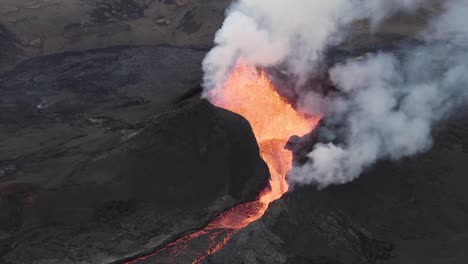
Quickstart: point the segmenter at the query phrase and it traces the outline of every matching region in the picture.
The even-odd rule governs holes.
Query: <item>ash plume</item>
[[[323,125],[317,130],[321,139],[307,156],[309,161],[292,169],[288,179],[290,184],[316,184],[320,189],[330,185],[347,183],[355,179],[367,168],[377,161],[383,159],[398,159],[426,151],[432,144],[431,129],[434,124],[449,115],[456,109],[468,101],[468,41],[466,25],[468,21],[468,0],[438,1],[444,11],[430,21],[428,29],[421,34],[417,43],[407,44],[392,52],[377,51],[355,59],[349,59],[330,68],[328,74],[337,91],[325,95],[311,89],[298,91],[298,104],[301,109],[312,114],[320,112],[324,117]],[[215,38],[215,47],[204,60],[203,67],[205,72],[204,86],[207,91],[221,86],[237,59],[241,58],[248,64],[260,67],[280,67],[299,84],[305,84],[308,77],[314,74],[322,62],[327,48],[337,45],[345,41],[353,21],[368,20],[373,30],[378,30],[378,24],[400,11],[411,12],[432,6],[435,1],[413,0],[342,0],[319,1],[297,0],[290,1],[274,0],[238,0],[227,12],[227,18]]]

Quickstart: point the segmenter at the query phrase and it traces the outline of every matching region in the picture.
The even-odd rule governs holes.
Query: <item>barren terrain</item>
[[[220,211],[240,203],[253,200],[267,181],[268,171],[260,157],[250,126],[242,117],[215,107],[199,97],[202,76],[201,63],[223,19],[228,0],[68,0],[1,0],[0,8],[0,263],[119,263],[150,253],[189,231],[201,228]],[[298,187],[271,206],[263,219],[238,232],[224,249],[206,259],[203,263],[234,263],[349,264],[353,263],[426,264],[468,264],[468,195],[465,190],[468,180],[468,123],[462,111],[458,116],[441,123],[434,132],[435,145],[428,153],[396,162],[381,162],[354,183],[319,191],[314,187]],[[353,25],[353,38],[331,52],[330,63],[348,56],[359,56],[378,47],[391,48],[401,42],[417,41],[418,33],[425,28],[426,17],[438,12],[436,8],[416,15],[399,14],[373,32],[365,21]],[[140,263],[168,263],[167,256],[155,256]],[[195,251],[207,242],[200,241],[189,249]],[[176,263],[190,263],[183,255]]]

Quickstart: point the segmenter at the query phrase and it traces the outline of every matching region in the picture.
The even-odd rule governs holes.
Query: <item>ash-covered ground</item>
[[[188,232],[201,228],[218,213],[237,204],[253,200],[268,180],[268,169],[260,158],[254,136],[248,123],[242,117],[214,107],[199,97],[202,74],[200,63],[210,48],[215,31],[220,27],[228,1],[182,0],[178,1],[138,0],[59,1],[55,0],[2,0],[0,7],[0,263],[121,263],[134,257],[148,254]],[[395,162],[381,162],[353,183],[320,191],[313,187],[297,188],[272,205],[263,218],[237,233],[225,248],[206,259],[203,263],[235,263],[348,264],[355,263],[468,264],[468,195],[465,190],[468,154],[468,122],[464,113],[440,123],[434,133],[436,143],[428,153]],[[354,37],[331,53],[331,62],[350,56],[357,56],[378,47],[389,48],[403,41],[411,41],[434,10],[410,16],[397,15],[372,35],[366,23],[356,23]],[[140,263],[168,263],[170,259],[156,256]],[[175,263],[191,263],[182,257]],[[196,244],[191,250],[204,247]]]

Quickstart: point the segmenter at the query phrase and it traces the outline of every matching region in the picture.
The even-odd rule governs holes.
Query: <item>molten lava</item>
[[[278,199],[288,191],[286,176],[292,165],[293,154],[284,148],[292,135],[302,136],[312,131],[319,121],[320,117],[307,117],[303,114],[298,112],[283,98],[278,94],[265,73],[255,68],[238,63],[223,86],[212,91],[209,95],[210,101],[215,105],[241,115],[249,121],[259,146],[260,154],[267,165],[271,176],[270,181],[270,187],[262,191],[257,200],[236,206],[220,214],[203,229],[190,234],[170,243],[158,251],[152,254],[128,263],[134,263],[167,250],[171,251],[171,262],[175,262],[175,260],[194,238],[206,235],[210,241],[209,245],[205,253],[195,258],[192,263],[197,264],[207,257],[225,246],[233,234],[262,217],[270,203]]]
[[[317,124],[320,118],[317,117],[309,118],[303,114],[298,112],[283,98],[277,92],[265,73],[254,68],[238,62],[236,66],[224,85],[221,89],[215,89],[210,95],[210,101],[215,105],[226,109],[241,115],[248,120],[251,125],[260,149],[260,155],[268,166],[271,175],[270,184],[271,188],[262,192],[258,201],[262,205],[255,216],[251,216],[247,221],[251,220],[254,221],[261,217],[270,203],[280,198],[288,189],[288,185],[286,179],[286,175],[292,166],[292,153],[284,148],[290,137],[294,135],[302,136],[310,132]],[[247,225],[252,221],[245,224],[241,224],[240,227]]]

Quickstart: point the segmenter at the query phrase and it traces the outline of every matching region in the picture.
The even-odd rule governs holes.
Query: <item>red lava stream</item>
[[[170,255],[170,263],[176,263],[176,259],[188,246],[193,239],[202,236],[207,236],[210,242],[204,253],[194,258],[192,263],[197,264],[226,245],[231,237],[239,230],[262,217],[270,203],[280,198],[288,189],[286,175],[292,166],[292,153],[284,148],[290,137],[294,135],[302,136],[310,132],[317,124],[321,117],[308,117],[297,111],[284,99],[278,94],[265,73],[242,63],[238,63],[229,76],[223,87],[213,90],[209,95],[210,101],[215,105],[241,115],[249,121],[259,146],[260,154],[267,165],[271,176],[270,181],[270,187],[262,191],[256,201],[241,204],[218,215],[203,229],[187,235],[168,244],[163,248],[151,254],[129,262],[128,264],[137,263],[154,256],[164,251],[168,251]]]

